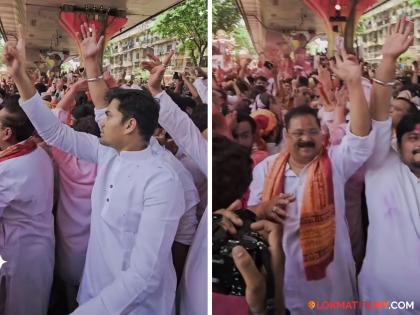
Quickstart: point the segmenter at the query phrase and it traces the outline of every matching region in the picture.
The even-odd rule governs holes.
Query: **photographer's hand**
[[[266,239],[268,243],[271,256],[271,262],[273,275],[275,275],[274,281],[275,283],[275,303],[276,315],[285,315],[285,308],[283,292],[284,272],[284,267],[285,257],[282,245],[283,226],[266,220],[261,220],[251,224],[251,229],[261,234]]]
[[[234,213],[235,210],[240,209],[241,205],[241,201],[240,200],[236,200],[226,209],[220,209],[214,212],[217,214],[219,214],[223,216],[223,218],[221,224],[225,230],[229,232],[231,234],[236,234],[237,232],[235,226],[242,226],[243,224],[242,220]]]
[[[237,246],[233,248],[232,253],[233,259],[236,266],[244,279],[246,287],[246,291],[245,296],[247,303],[252,313],[260,315],[265,314],[266,304],[266,286],[265,279],[263,275],[257,268],[252,258],[245,249],[241,246]]]

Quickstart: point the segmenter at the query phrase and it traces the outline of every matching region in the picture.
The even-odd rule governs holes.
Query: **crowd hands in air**
[[[239,309],[246,300],[251,314],[305,314],[309,312],[308,301],[355,301],[412,300],[419,305],[419,284],[420,274],[412,264],[418,259],[414,250],[419,243],[420,117],[420,90],[417,62],[413,63],[415,69],[397,78],[397,60],[413,43],[413,24],[402,17],[392,28],[382,48],[382,57],[376,69],[342,49],[328,62],[320,62],[312,72],[304,72],[300,66],[289,72],[283,66],[283,61],[268,60],[261,53],[255,69],[250,67],[252,59],[242,59],[231,69],[213,68],[213,210],[224,217],[220,223],[233,239],[244,224],[235,212],[245,207],[256,214],[256,222],[251,225],[251,229],[262,234],[266,239],[272,259],[276,301],[274,310],[267,304],[266,271],[257,267],[252,256],[241,245],[233,248],[232,257],[246,284],[245,301],[233,300],[213,289],[213,314],[223,314],[228,309]],[[371,308],[357,309],[336,309],[329,311],[335,314],[376,313]],[[389,256],[404,257],[404,263]],[[305,243],[305,238],[310,238],[312,243]],[[403,266],[409,260],[411,267]],[[311,226],[306,222],[318,222]],[[400,246],[412,249],[400,250]],[[395,275],[389,281],[389,274]]]
[[[0,159],[0,224],[7,226],[0,254],[7,262],[0,272],[1,289],[0,310],[6,314],[24,315],[67,314],[170,314],[175,308],[175,294],[177,290],[177,314],[195,314],[207,306],[206,240],[207,184],[207,77],[200,68],[174,79],[167,86],[163,85],[166,68],[170,65],[173,51],[161,60],[151,54],[141,65],[151,73],[147,83],[115,78],[106,70],[103,74],[100,67],[104,38],[98,35],[95,26],[84,23],[77,34],[84,68],[67,74],[57,74],[49,77],[43,73],[27,73],[23,27],[19,26],[17,42],[7,42],[3,56],[10,78],[2,83]]]

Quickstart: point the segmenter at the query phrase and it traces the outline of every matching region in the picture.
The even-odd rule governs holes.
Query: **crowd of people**
[[[27,74],[24,32],[20,27],[17,42],[7,42],[3,57],[10,77],[1,82],[0,132],[0,255],[5,262],[0,270],[0,314],[12,315],[109,314],[200,314],[207,305],[207,78],[200,68],[193,74],[186,74],[168,86],[162,86],[165,70],[171,62],[172,52],[160,60],[152,54],[141,66],[150,72],[150,79],[143,86],[114,78],[109,72],[101,73],[100,68],[104,37],[98,35],[95,25],[82,24],[77,39],[85,69],[49,77],[45,74]]]
[[[276,297],[274,307],[268,300],[267,273],[255,266],[253,257],[241,246],[234,247],[231,255],[246,284],[246,295],[241,297],[213,292],[213,314],[220,314],[307,314],[313,311],[334,314],[375,314],[379,311],[368,304],[377,301],[414,301],[414,309],[394,310],[395,314],[420,314],[420,270],[418,266],[420,254],[420,91],[417,62],[413,64],[413,71],[401,73],[397,68],[397,60],[413,43],[413,22],[400,17],[383,45],[382,58],[377,66],[370,65],[341,49],[330,60],[319,60],[306,71],[301,67],[292,67],[293,71],[285,71],[283,66],[284,56],[279,56],[278,60],[268,60],[262,52],[255,68],[250,67],[251,59],[244,58],[229,69],[213,68],[213,162],[212,205],[213,212],[223,215],[222,225],[231,236],[237,234],[244,223],[234,212],[242,207],[255,212],[257,220],[250,228],[266,237],[271,255]],[[324,301],[337,308],[320,311],[313,308]],[[349,308],[346,302],[365,301],[370,303]],[[336,303],[345,303],[341,309]]]

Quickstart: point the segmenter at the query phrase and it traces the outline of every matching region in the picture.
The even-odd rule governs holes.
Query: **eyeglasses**
[[[301,130],[293,131],[287,133],[293,137],[293,138],[298,139],[302,138],[305,134],[311,137],[315,137],[320,135],[321,134],[321,130],[317,130],[315,129],[307,131]]]

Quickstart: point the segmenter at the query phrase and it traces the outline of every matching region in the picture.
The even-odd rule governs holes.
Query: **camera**
[[[267,293],[274,292],[273,278],[271,266],[271,258],[267,242],[258,233],[251,230],[250,225],[257,220],[254,213],[247,209],[242,209],[234,212],[244,222],[235,235],[231,235],[221,227],[222,216],[217,214],[213,214],[212,245],[212,291],[218,293],[228,295],[245,296],[245,292],[246,286],[242,276],[235,265],[231,254],[234,247],[239,245],[244,247],[251,256],[255,263],[257,268],[266,275],[267,287]]]

